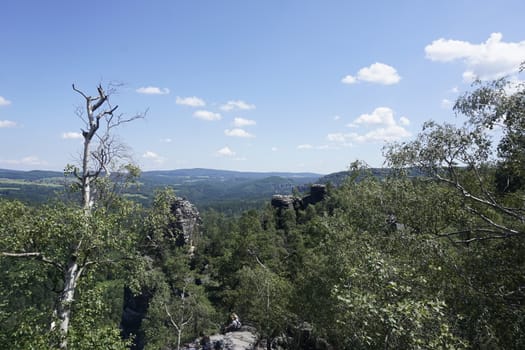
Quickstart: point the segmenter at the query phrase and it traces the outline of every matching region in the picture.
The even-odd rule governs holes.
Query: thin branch
[[[472,212],[479,216],[479,217],[490,225],[499,229],[506,232],[509,236],[512,235],[519,235],[523,233],[505,226],[499,224],[495,222],[482,213],[481,213],[477,210],[473,208],[468,207],[467,209]]]
[[[175,322],[173,319],[173,318],[168,309],[166,304],[164,304],[165,311],[167,315],[169,318],[171,324],[175,327],[178,332],[180,332],[180,328],[179,327]]]
[[[108,97],[104,92],[100,84],[97,89],[99,94],[99,98],[96,99],[98,100],[92,107],[92,111],[94,111],[98,109],[108,98]]]
[[[252,249],[247,249],[247,251],[250,255],[254,256],[254,257],[259,265],[264,269],[267,270],[267,268],[260,260],[256,254]]]
[[[490,201],[476,196],[471,193],[467,190],[457,181],[453,181],[444,177],[443,177],[436,173],[436,178],[441,181],[449,184],[453,186],[460,191],[463,196],[481,204],[483,204],[503,212],[504,213],[523,222],[525,221],[524,217],[513,211],[509,208],[503,206],[496,202],[494,203]]]
[[[18,253],[4,252],[0,252],[1,257],[2,256],[8,257],[23,258],[36,258],[36,260],[38,260],[48,264],[52,265],[61,270],[64,269],[62,265],[46,257],[46,256],[39,252],[30,252]]]
[[[85,95],[82,91],[77,89],[73,83],[72,86],[73,90],[80,94],[81,95],[88,101],[92,100],[91,99],[91,98]]]

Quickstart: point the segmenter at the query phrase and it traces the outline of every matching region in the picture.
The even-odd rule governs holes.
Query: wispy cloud
[[[313,145],[309,144],[301,144],[297,146],[297,149],[302,150],[312,149],[314,148]]]
[[[189,106],[194,107],[201,107],[206,105],[205,101],[195,96],[189,97],[181,97],[177,96],[176,99],[176,104]]]
[[[221,120],[222,118],[222,116],[218,113],[213,112],[204,110],[199,110],[195,112],[194,112],[193,116],[196,118],[203,120],[212,121]]]
[[[343,144],[346,142],[346,137],[344,133],[331,133],[327,135],[327,140],[329,141],[338,143]]]
[[[252,138],[256,136],[250,133],[249,133],[243,129],[239,128],[236,128],[232,129],[227,129],[224,131],[225,135],[233,137],[250,138]]]
[[[241,100],[233,100],[229,101],[220,107],[220,109],[224,111],[239,110],[249,110],[254,109],[257,107],[255,105],[247,103]]]
[[[5,98],[1,96],[0,97],[0,106],[6,106],[11,104],[11,101],[10,101]]]
[[[83,137],[81,133],[77,132],[65,132],[63,133],[62,134],[62,139],[82,139]]]
[[[345,143],[340,140],[341,142],[337,141],[340,139],[334,134],[329,134],[328,137],[329,142],[330,140],[330,144],[319,145],[303,144],[297,146],[296,148],[299,150],[331,150],[338,149]],[[335,138],[335,140],[333,139],[331,138]],[[336,141],[338,142],[333,142]]]
[[[446,99],[442,99],[441,104],[441,108],[446,109],[450,109],[452,107],[453,103],[451,100],[444,98]]]
[[[25,166],[47,165],[47,162],[39,159],[37,156],[28,156],[20,159],[12,160],[0,160],[0,164],[16,165]]]
[[[238,117],[237,116],[234,120],[233,125],[236,127],[242,127],[256,125],[256,121],[255,120],[251,120]]]
[[[231,157],[235,156],[236,153],[233,151],[227,146],[224,147],[216,151],[216,155],[218,156],[225,157]]]
[[[171,143],[173,140],[170,138],[163,138],[159,140],[161,141],[159,142],[166,143]]]
[[[398,83],[401,79],[395,68],[386,64],[377,62],[367,67],[363,67],[357,72],[357,76],[348,75],[344,77],[341,81],[346,84],[353,84],[362,81],[371,83],[375,83],[385,85],[390,85]]]
[[[136,92],[141,94],[156,95],[165,95],[170,93],[170,90],[167,88],[162,88],[151,86],[147,86],[149,87],[141,87],[136,90]]]
[[[505,76],[517,73],[521,62],[525,59],[525,41],[517,42],[502,42],[502,33],[492,33],[485,43],[475,44],[465,41],[440,38],[425,47],[426,57],[432,61],[445,62],[461,61],[467,67],[463,74],[464,81],[471,81],[477,78],[484,80],[488,80],[500,78]]]
[[[8,120],[0,120],[0,128],[8,128],[15,127],[17,125],[16,122]]]
[[[156,153],[152,151],[147,151],[141,156],[145,159],[151,160],[155,162],[156,163],[163,163],[165,159],[163,157]]]

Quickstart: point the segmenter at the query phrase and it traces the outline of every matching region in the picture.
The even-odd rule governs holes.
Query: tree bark
[[[64,350],[68,349],[67,338],[71,316],[71,310],[74,300],[76,287],[83,270],[77,263],[75,258],[71,257],[67,267],[64,273],[64,287],[58,299],[55,307],[54,314],[57,319],[59,332],[60,332],[60,339],[59,348]],[[51,327],[52,331],[56,329],[56,325],[54,321]]]

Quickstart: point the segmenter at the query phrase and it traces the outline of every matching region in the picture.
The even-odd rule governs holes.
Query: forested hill
[[[173,187],[179,196],[187,198],[199,207],[204,209],[210,207],[220,210],[232,210],[258,207],[268,200],[274,194],[290,194],[294,188],[306,188],[308,184],[315,182],[323,175],[314,173],[262,172],[245,172],[197,168],[195,169],[185,169],[158,171],[148,171],[142,172],[137,185],[127,190],[127,195],[145,204],[149,203],[156,189],[167,187]],[[68,181],[60,171],[21,171],[0,169],[0,197],[18,199],[30,203],[39,203],[44,202],[63,191]]]

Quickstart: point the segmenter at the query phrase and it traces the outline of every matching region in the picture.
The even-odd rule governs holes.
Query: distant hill
[[[347,178],[351,175],[351,171],[341,171],[321,176],[317,181],[325,184],[330,183],[336,187],[342,185]],[[392,174],[392,169],[386,168],[369,168],[368,170],[374,177],[382,179]],[[408,177],[419,177],[425,175],[419,170],[414,168],[408,169]],[[364,176],[360,175],[357,180],[358,180]]]
[[[168,186],[174,188],[178,196],[185,197],[196,205],[200,209],[213,208],[223,211],[236,211],[260,206],[269,201],[273,194],[290,194],[294,188],[305,188],[308,184],[315,183],[323,175],[314,173],[260,172],[244,172],[197,168],[160,171],[146,171],[141,174],[139,186],[130,190],[126,195],[145,204],[149,204],[156,189],[163,188]],[[9,198],[14,198],[27,202],[40,203],[48,201],[64,192],[66,181],[63,173],[54,171],[21,171],[0,169],[0,197]]]

